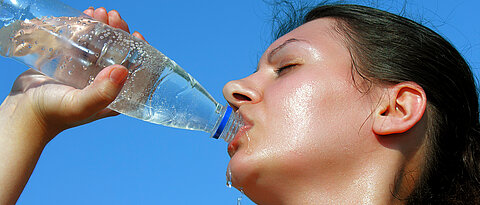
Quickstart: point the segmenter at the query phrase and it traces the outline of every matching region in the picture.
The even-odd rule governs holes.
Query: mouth
[[[241,113],[243,120],[244,118],[244,126],[240,128],[238,132],[235,135],[233,139],[228,145],[228,153],[230,157],[234,157],[233,156],[237,151],[241,145],[241,139],[245,136],[252,126],[252,124],[250,120],[244,115],[241,112],[240,115]]]

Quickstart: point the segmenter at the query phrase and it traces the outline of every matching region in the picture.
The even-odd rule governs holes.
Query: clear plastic
[[[115,64],[121,64],[129,69],[129,75],[121,93],[109,107],[114,110],[129,116],[162,125],[185,129],[204,131],[210,133],[212,137],[225,139],[228,143],[243,124],[240,116],[227,107],[221,105],[191,76],[173,61],[145,42],[130,35],[122,30],[113,28],[89,17],[78,11],[58,1],[52,0],[2,0],[0,8],[0,55],[15,59],[35,69],[64,83],[78,88],[82,88],[92,83],[94,78],[104,67]]]

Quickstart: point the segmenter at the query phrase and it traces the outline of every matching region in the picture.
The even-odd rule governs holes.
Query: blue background
[[[210,139],[207,133],[174,129],[145,122],[124,116],[117,116],[65,131],[48,144],[39,161],[36,168],[17,204],[235,204],[241,193],[234,189],[228,189],[225,185],[225,172],[229,159],[226,150],[226,142]],[[227,1],[219,0],[202,1],[186,0],[171,1],[159,0],[130,1],[124,0],[86,0],[82,1],[64,0],[66,4],[78,9],[83,10],[90,6],[98,7],[103,6],[108,10],[117,9],[129,25],[131,31],[140,31],[152,45],[174,60],[196,78],[220,103],[225,104],[221,91],[224,84],[231,80],[245,77],[254,71],[259,58],[270,42],[271,18],[272,7],[260,0]],[[438,0],[409,0],[406,5],[407,16],[417,20],[423,20],[429,26],[447,38],[459,49],[469,62],[478,77],[480,65],[480,15],[478,11],[480,2],[475,0],[442,1]],[[14,80],[26,67],[10,59],[0,58],[4,73],[0,78],[0,94],[3,99],[7,96]],[[384,1],[377,6],[398,13],[404,1]],[[243,204],[254,204],[243,196]]]

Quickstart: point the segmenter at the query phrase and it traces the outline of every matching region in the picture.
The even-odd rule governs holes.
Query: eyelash
[[[275,72],[278,76],[279,75],[284,71],[287,69],[292,68],[298,65],[299,64],[289,64],[287,65],[286,65],[275,70]]]

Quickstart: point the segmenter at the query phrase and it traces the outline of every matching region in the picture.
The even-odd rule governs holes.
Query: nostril
[[[248,96],[241,94],[237,93],[233,93],[233,97],[237,100],[242,101],[251,101],[251,97],[250,99]]]

